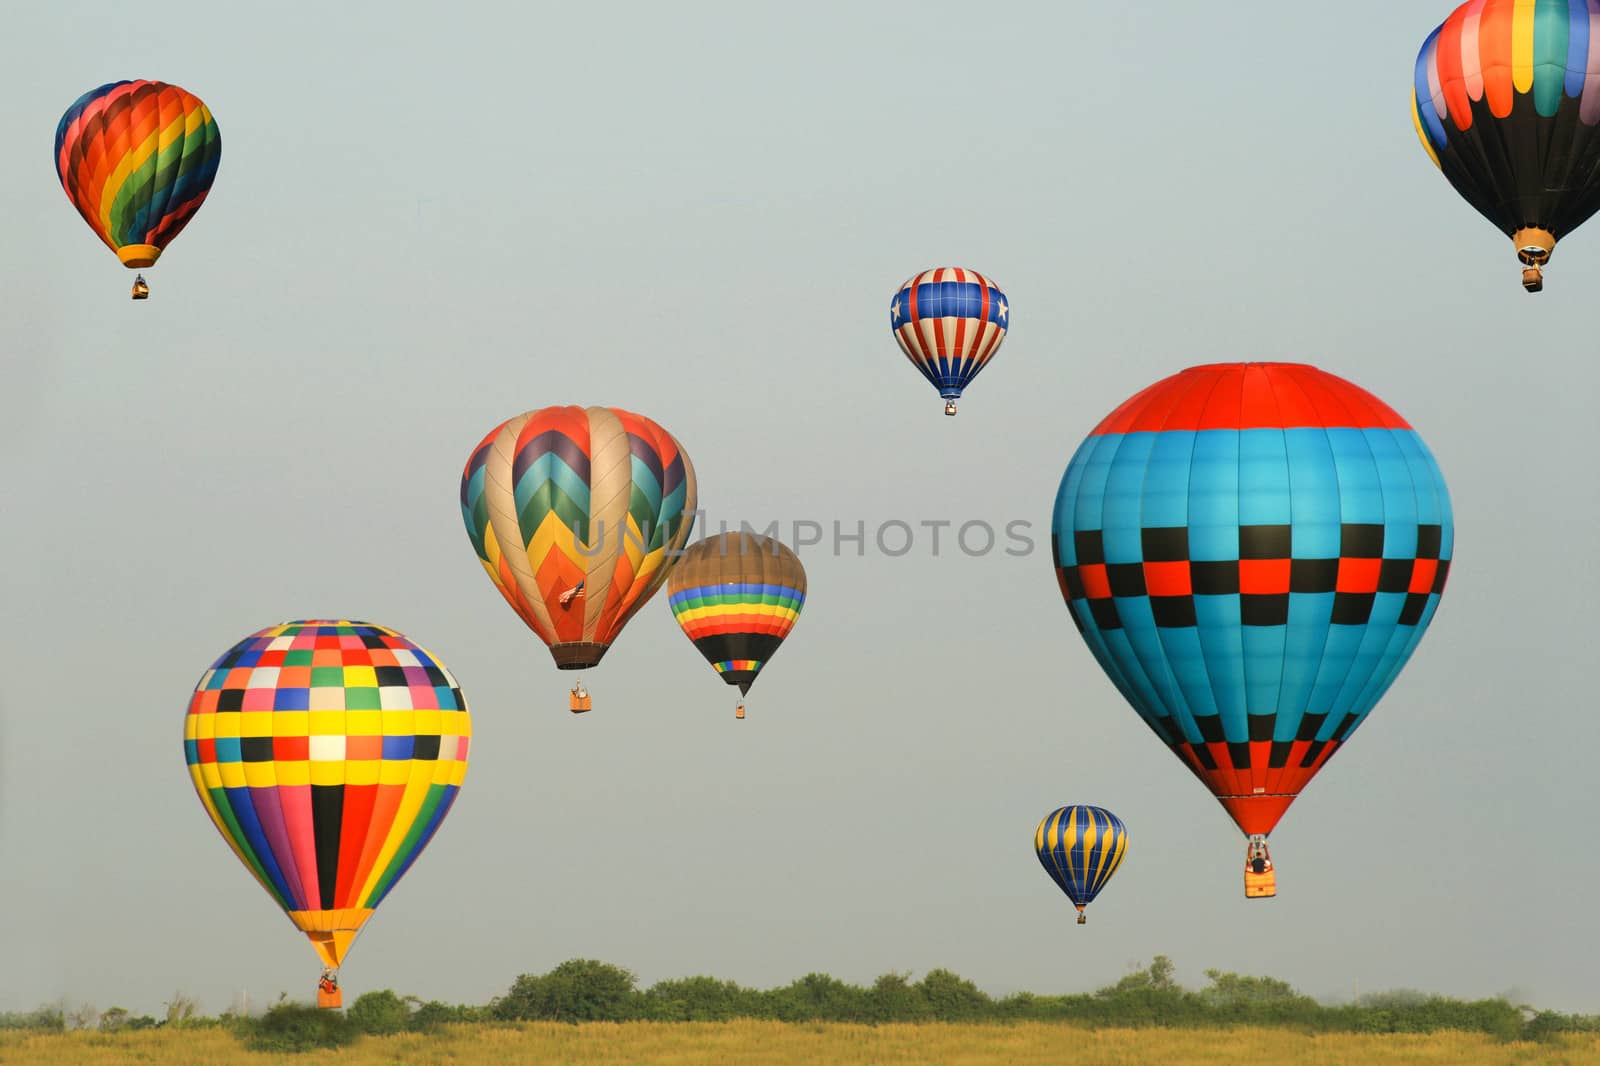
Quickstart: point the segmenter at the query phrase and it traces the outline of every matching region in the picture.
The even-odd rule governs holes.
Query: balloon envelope
[[[512,418],[488,434],[469,457],[461,482],[460,502],[469,537],[490,579],[519,616],[550,649],[559,669],[594,667],[627,622],[665,582],[691,532],[697,497],[693,465],[676,439],[648,418],[616,408],[548,407]]]
[[[1552,245],[1600,209],[1600,139],[1594,135],[1600,120],[1600,78],[1593,74],[1600,51],[1600,5],[1588,0],[1472,0],[1459,6],[1425,41],[1414,66],[1413,121],[1424,150],[1462,197],[1507,235],[1542,229]]]
[[[1385,403],[1351,383],[1308,365],[1258,363],[1199,366],[1174,375],[1136,394],[1100,423],[1073,455],[1056,494],[1052,541],[1058,581],[1074,622],[1101,667],[1148,725],[1217,797],[1245,834],[1268,834],[1300,791],[1362,722],[1410,657],[1434,615],[1450,566],[1454,530],[1446,483],[1420,436]]]
[[[59,179],[70,201],[97,236],[130,268],[149,267],[188,223],[207,197],[220,163],[221,141],[216,121],[202,101],[182,88],[157,81],[135,80],[108,83],[81,96],[62,116],[55,135],[55,160]]]
[[[1009,303],[1003,291],[992,281],[978,272],[954,266],[925,271],[904,283],[891,301],[891,328],[901,348],[910,361],[947,401],[956,399],[997,352],[1009,327]]]
[[[260,631],[234,645],[200,677],[185,720],[184,747],[191,778],[204,808],[230,847],[313,945],[326,966],[337,968],[360,929],[431,839],[451,807],[465,775],[472,727],[459,686],[441,661],[394,630],[356,621],[314,620],[285,623]]]
[[[1127,843],[1126,828],[1119,818],[1100,807],[1077,805],[1060,808],[1045,816],[1036,829],[1035,844],[1036,855],[1047,873],[1079,909],[1092,901],[1116,871],[1125,854]]]
[[[745,694],[797,622],[806,597],[806,574],[796,554],[774,538],[739,532],[708,538],[691,546],[668,579],[668,603],[685,634],[727,684],[738,686]]]

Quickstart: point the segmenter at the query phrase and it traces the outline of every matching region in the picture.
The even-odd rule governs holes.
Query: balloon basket
[[[342,1007],[342,990],[335,988],[330,991],[319,987],[317,995],[317,1007],[323,1009],[337,1009]]]
[[[1247,899],[1270,898],[1276,896],[1276,875],[1264,837],[1252,837],[1247,849],[1244,876],[1245,895]]]
[[[1538,266],[1531,266],[1524,269],[1522,273],[1522,285],[1528,293],[1536,293],[1543,290],[1542,272]]]
[[[736,708],[735,716],[737,720],[741,720],[745,719],[746,715],[745,707],[743,703],[740,703]]]
[[[131,291],[131,299],[136,300],[143,300],[148,299],[150,290],[148,285],[142,277],[142,275],[137,275]]]

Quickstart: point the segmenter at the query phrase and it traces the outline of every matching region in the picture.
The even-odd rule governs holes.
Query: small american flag
[[[584,582],[580,581],[576,586],[560,595],[558,602],[563,609],[568,608],[574,599],[582,598],[584,594]]]

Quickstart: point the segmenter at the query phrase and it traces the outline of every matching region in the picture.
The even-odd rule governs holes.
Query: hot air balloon
[[[1385,403],[1349,382],[1311,366],[1277,363],[1199,365],[1165,379],[1134,395],[1102,421],[1075,452],[1061,481],[1053,513],[1053,550],[1059,584],[1078,630],[1104,671],[1146,723],[1214,794],[1250,841],[1247,862],[1266,858],[1266,839],[1293,800],[1359,726],[1407,662],[1435,613],[1448,573],[1453,541],[1451,509],[1444,479],[1421,437]]]
[[[318,994],[319,1006],[339,1007],[338,971],[358,933],[432,838],[450,809],[465,776],[471,731],[468,709],[458,685],[441,661],[394,630],[357,621],[312,620],[290,622],[259,631],[234,645],[200,677],[185,718],[184,747],[192,782],[211,820],[240,860],[310,940],[324,966]]]
[[[581,670],[597,665],[622,628],[666,580],[692,530],[697,486],[690,457],[672,436],[648,418],[616,408],[550,407],[516,416],[489,433],[470,455],[461,481],[460,500],[467,532],[490,579],[527,626],[548,646],[559,670]],[[569,708],[576,713],[590,709],[591,699],[581,681],[573,689]]]
[[[1077,924],[1086,924],[1085,906],[1094,899],[1116,871],[1124,857],[1127,844],[1127,831],[1121,820],[1104,808],[1079,805],[1060,808],[1046,815],[1036,829],[1034,844],[1039,863],[1078,909]]]
[[[221,152],[220,132],[210,111],[200,99],[179,87],[157,81],[135,80],[108,83],[81,96],[60,119],[54,140],[57,173],[68,198],[93,231],[130,268],[152,267],[168,244],[182,231],[205,200],[217,173]],[[132,299],[147,299],[149,290],[141,274],[136,275]]]
[[[796,554],[775,539],[741,531],[708,538],[690,547],[668,579],[668,603],[681,629],[727,684],[738,686],[741,695],[735,718],[745,718],[744,696],[797,621],[806,597],[806,574]]]
[[[1459,6],[1425,41],[1415,64],[1412,119],[1424,150],[1459,194],[1511,238],[1523,268],[1523,285],[1530,293],[1542,290],[1542,270],[1557,242],[1600,209],[1600,140],[1594,132],[1600,121],[1600,4],[1590,0],[1472,0]]]
[[[946,267],[925,271],[904,283],[891,301],[891,327],[903,352],[946,401],[945,415],[956,415],[956,403],[963,391],[994,356],[1009,329],[1009,305],[1005,294],[986,276],[964,268]]]

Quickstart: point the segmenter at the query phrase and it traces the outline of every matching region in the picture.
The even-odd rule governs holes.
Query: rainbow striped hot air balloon
[[[1119,867],[1127,848],[1127,831],[1121,820],[1105,809],[1093,806],[1075,805],[1060,808],[1046,815],[1036,829],[1034,844],[1037,857],[1044,869],[1077,908],[1079,925],[1086,923],[1085,906],[1095,898]]]
[[[806,598],[806,575],[798,557],[778,540],[741,531],[708,538],[690,547],[668,580],[668,603],[681,629],[727,684],[737,686],[743,697],[795,625]],[[742,698],[736,710],[736,719],[746,717]]]
[[[221,140],[216,121],[201,99],[179,87],[156,81],[136,80],[109,83],[82,95],[62,116],[55,135],[55,169],[68,198],[92,230],[130,269],[153,266],[167,245],[183,230],[208,195],[220,162]],[[133,297],[141,299],[149,294],[140,274]]]
[[[1075,626],[1104,671],[1154,733],[1214,794],[1263,859],[1265,838],[1313,777],[1349,739],[1405,666],[1433,617],[1450,567],[1454,527],[1445,481],[1421,437],[1383,401],[1349,382],[1305,364],[1253,363],[1199,366],[1164,379],[1126,401],[1099,424],[1071,457],[1056,496],[1052,534],[1056,575]]]
[[[1542,290],[1542,268],[1557,242],[1600,209],[1600,76],[1600,3],[1595,0],[1468,0],[1429,35],[1416,58],[1412,98],[1414,126],[1424,149],[1458,193],[1511,238],[1524,267],[1523,284],[1530,293]]]
[[[464,781],[471,736],[470,716],[459,687],[442,661],[393,630],[361,621],[294,621],[260,631],[234,645],[199,678],[185,721],[184,748],[191,779],[209,817],[237,856],[312,943],[325,967],[318,1003],[338,1007],[337,972],[355,938],[437,831]]]
[[[691,532],[697,500],[693,465],[676,439],[648,418],[613,407],[550,407],[516,416],[489,433],[469,456],[460,485],[460,505],[469,536],[488,575],[507,602],[548,647],[559,669],[578,670],[596,666],[627,622],[665,582]],[[587,710],[589,697],[580,685],[574,688],[572,710]]]
[[[964,390],[993,357],[1003,341],[1010,326],[1010,307],[1006,296],[995,283],[978,272],[956,267],[944,267],[926,271],[904,282],[891,301],[891,328],[905,356],[945,399],[945,415],[957,414],[957,402]]]

